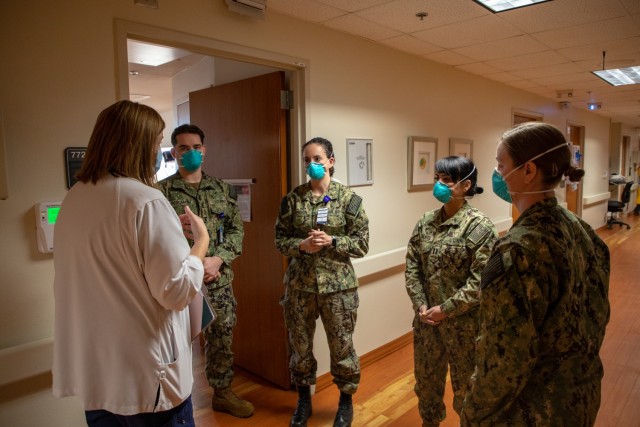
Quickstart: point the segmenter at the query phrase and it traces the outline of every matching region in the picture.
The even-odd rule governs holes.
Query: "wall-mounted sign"
[[[76,173],[78,172],[82,165],[87,148],[85,147],[66,147],[65,150],[66,178],[67,178],[67,188],[70,189],[73,184],[77,181],[75,177]]]

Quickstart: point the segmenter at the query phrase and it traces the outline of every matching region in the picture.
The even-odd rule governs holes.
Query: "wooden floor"
[[[597,231],[609,246],[612,257],[612,267],[610,293],[612,312],[601,354],[606,369],[602,385],[602,402],[596,427],[640,427],[640,217],[631,215],[624,218],[632,226],[630,230],[616,226],[611,230],[604,228]],[[417,400],[413,391],[413,350],[410,344],[363,369],[360,388],[354,396],[354,426],[420,426],[421,422],[417,408]],[[232,387],[237,393],[254,404],[256,409],[253,418],[240,419],[221,413],[213,412],[210,407],[212,392],[204,380],[202,347],[194,345],[194,372],[195,382],[193,396],[194,411],[197,425],[210,427],[261,426],[287,426],[296,403],[297,395],[292,391],[284,391],[245,372],[238,371]],[[313,398],[313,414],[309,421],[308,427],[331,426],[337,406],[339,392],[333,385],[317,392]],[[445,399],[448,415],[441,427],[459,426],[459,418],[452,408],[452,395],[448,381]]]

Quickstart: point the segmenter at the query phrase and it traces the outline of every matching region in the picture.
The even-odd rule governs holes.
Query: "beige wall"
[[[63,149],[70,146],[85,146],[98,112],[116,100],[117,86],[114,45],[114,18],[119,18],[307,60],[305,133],[308,137],[320,135],[333,141],[336,149],[336,177],[346,183],[346,138],[372,138],[374,142],[374,185],[355,189],[363,197],[371,222],[371,256],[378,256],[382,265],[398,263],[415,222],[424,211],[439,206],[429,192],[406,193],[406,138],[410,135],[438,137],[440,156],[447,154],[450,136],[474,139],[474,155],[486,193],[471,201],[504,230],[510,225],[510,207],[491,194],[490,179],[498,137],[511,125],[512,108],[542,112],[546,120],[562,128],[568,121],[586,126],[584,197],[607,193],[607,182],[601,173],[608,168],[609,121],[588,111],[558,109],[557,103],[357,38],[267,12],[266,21],[254,21],[228,12],[222,0],[160,0],[158,10],[135,6],[133,0],[63,1],[3,2],[0,11],[0,50],[4,62],[0,70],[0,112],[4,118],[6,161],[10,198],[0,202],[0,234],[2,238],[0,320],[0,359],[18,357],[25,348],[42,352],[25,369],[27,374],[47,369],[53,328],[52,257],[37,252],[33,206],[39,201],[60,200],[66,195]],[[395,273],[363,286],[355,342],[362,355],[409,331],[412,311],[404,289],[402,274]],[[0,424],[65,426],[82,424],[81,412],[74,400],[59,400],[40,393],[0,405]],[[607,205],[601,202],[583,207],[583,216],[595,227],[602,225]],[[328,372],[328,354],[321,329],[316,340],[320,374]],[[0,385],[17,379],[11,366],[0,370]],[[361,271],[371,271],[365,260]]]

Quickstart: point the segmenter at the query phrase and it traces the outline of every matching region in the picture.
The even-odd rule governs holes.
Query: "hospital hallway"
[[[640,217],[631,214],[620,218],[631,226],[630,230],[616,225],[610,230],[605,226],[599,229],[598,233],[609,246],[611,254],[611,275],[609,295],[611,306],[611,315],[601,353],[605,369],[602,385],[602,400],[596,427],[640,427],[640,294]],[[413,391],[413,350],[409,334],[406,343],[393,353],[362,368],[362,378],[360,388],[354,396],[354,426],[394,426],[401,427],[420,426],[421,422],[417,408],[417,399]],[[255,413],[251,418],[241,419],[225,414],[212,411],[210,406],[213,390],[207,386],[204,376],[203,348],[199,343],[194,343],[194,383],[193,397],[194,413],[197,425],[211,427],[287,426],[297,401],[297,394],[293,391],[285,391],[237,368],[233,386],[235,392],[255,405]],[[313,414],[309,420],[308,427],[332,426],[339,394],[335,386],[331,384],[313,395]],[[459,418],[452,408],[452,394],[447,380],[445,400],[447,407],[447,418],[441,423],[442,427],[459,426]]]

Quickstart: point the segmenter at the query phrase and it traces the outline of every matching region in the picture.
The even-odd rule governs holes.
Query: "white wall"
[[[472,201],[503,229],[511,222],[509,206],[490,193],[490,174],[495,162],[495,147],[500,136],[511,124],[512,107],[544,113],[545,120],[563,128],[568,120],[586,126],[584,197],[607,192],[607,183],[600,175],[608,166],[609,121],[590,112],[572,109],[560,112],[555,101],[542,98],[347,35],[268,12],[266,21],[256,21],[229,13],[222,1],[200,0],[160,1],[159,10],[135,6],[132,1],[112,0],[91,3],[84,0],[63,0],[56,2],[3,2],[0,13],[0,51],[5,60],[0,68],[0,110],[4,117],[6,153],[9,188],[9,200],[0,201],[0,234],[2,238],[0,320],[0,354],[33,342],[50,342],[53,333],[52,256],[37,253],[33,204],[45,200],[62,200],[66,192],[63,158],[64,147],[86,145],[98,112],[116,100],[117,86],[114,45],[114,18],[124,19],[290,56],[308,59],[305,130],[307,137],[319,135],[330,139],[336,147],[336,177],[346,183],[346,138],[369,137],[374,140],[374,185],[355,189],[363,198],[371,223],[371,256],[380,255],[381,264],[390,259],[397,260],[420,213],[439,205],[428,192],[406,193],[406,139],[411,135],[438,137],[438,155],[448,154],[448,137],[473,138],[474,156],[486,192]],[[363,286],[355,342],[361,355],[410,331],[410,305],[404,289],[402,274],[392,274]],[[81,411],[73,399],[58,400],[39,394],[0,404],[0,425],[82,425]],[[606,206],[603,202],[584,207],[583,216],[595,227],[602,225]],[[328,354],[320,329],[316,340],[320,374],[328,372]],[[46,361],[29,367],[33,374],[48,369]],[[2,375],[0,385],[16,378]],[[371,269],[365,258],[363,270]]]

